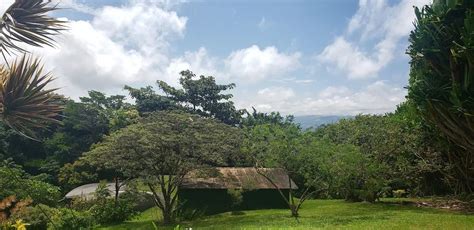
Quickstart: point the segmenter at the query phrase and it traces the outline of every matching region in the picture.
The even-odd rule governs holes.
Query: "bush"
[[[86,211],[77,211],[72,209],[64,208],[59,209],[40,204],[41,205],[31,206],[26,208],[14,214],[11,219],[14,220],[21,220],[25,223],[29,224],[27,228],[29,230],[41,230],[48,229],[59,230],[82,229],[86,229],[91,228],[94,224],[94,220],[90,212]]]
[[[40,204],[41,205],[31,206],[33,207],[28,207],[16,213],[12,216],[12,219],[18,220],[20,219],[29,224],[28,228],[26,229],[31,230],[40,230],[47,229],[48,223],[49,222],[48,217],[52,215],[54,209],[48,206]]]
[[[60,192],[59,188],[50,184],[40,180],[39,181],[40,177],[34,177],[28,174],[19,166],[12,164],[4,165],[0,163],[0,189],[0,200],[12,195],[15,195],[17,199],[24,199],[31,198],[36,205],[40,203],[50,205],[56,204],[60,197]]]
[[[112,199],[107,199],[105,202],[97,204],[91,207],[90,212],[97,223],[102,224],[115,223],[124,221],[129,219],[137,213],[133,209],[133,204],[127,200],[120,199],[116,202]]]
[[[52,211],[52,215],[51,217],[52,223],[48,223],[48,229],[59,230],[84,229],[92,228],[94,224],[94,219],[89,211],[84,211],[82,212],[71,209],[65,208],[57,209]]]
[[[230,196],[232,204],[231,204],[233,209],[237,208],[238,207],[242,204],[243,200],[243,196],[242,193],[243,193],[242,189],[228,189],[227,192],[228,195]]]
[[[71,207],[72,208],[77,211],[86,211],[90,213],[97,224],[105,224],[121,222],[129,219],[137,213],[135,210],[137,202],[142,198],[139,193],[135,190],[133,185],[130,185],[125,193],[121,194],[117,201],[111,196],[109,191],[105,182],[101,182],[97,188],[93,199],[88,199],[80,198],[72,200]]]
[[[371,159],[358,151],[342,151],[333,156],[333,158],[327,163],[332,166],[330,170],[333,179],[331,189],[340,196],[349,201],[362,201],[375,202],[387,188],[388,181],[383,173],[387,171],[385,165],[379,162],[375,162]]]

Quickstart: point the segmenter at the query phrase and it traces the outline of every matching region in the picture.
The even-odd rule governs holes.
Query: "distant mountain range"
[[[316,128],[320,126],[320,125],[334,123],[340,120],[341,119],[347,118],[351,118],[354,116],[342,116],[332,115],[328,116],[312,115],[308,115],[304,116],[295,116],[295,123],[299,123],[303,129],[312,128],[310,127]]]

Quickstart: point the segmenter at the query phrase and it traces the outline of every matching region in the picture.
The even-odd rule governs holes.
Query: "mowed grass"
[[[391,200],[374,204],[366,203],[350,203],[340,200],[310,200],[305,203],[300,213],[301,217],[297,221],[289,216],[289,210],[265,210],[245,211],[237,215],[230,213],[224,213],[207,217],[192,221],[179,223],[180,229],[191,226],[193,230],[208,229],[326,229],[455,229],[459,230],[464,229],[474,229],[474,215],[451,211],[428,208],[420,208],[407,205],[395,204],[401,200]],[[155,207],[144,212],[133,220],[121,224],[104,227],[99,229],[117,230],[124,229],[155,229],[152,222],[159,219],[159,212]],[[176,226],[163,226],[157,225],[158,229],[172,229]]]

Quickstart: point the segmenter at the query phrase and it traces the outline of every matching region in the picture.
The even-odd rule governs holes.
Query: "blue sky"
[[[360,113],[383,113],[393,111],[405,96],[409,70],[408,57],[404,54],[408,44],[408,35],[413,26],[413,6],[429,5],[430,0],[362,0],[358,1],[342,0],[227,0],[174,0],[62,0],[60,4],[68,9],[58,12],[55,16],[67,18],[70,22],[70,30],[60,37],[56,49],[32,50],[44,57],[45,64],[58,77],[54,85],[61,87],[61,93],[76,99],[92,89],[103,91],[109,94],[127,94],[122,89],[125,84],[137,87],[151,85],[158,79],[177,85],[180,70],[189,69],[199,75],[212,75],[221,83],[237,83],[237,88],[232,90],[237,107],[242,108],[254,107],[263,112],[279,111],[284,114],[307,115],[354,115]],[[1,10],[12,0],[0,3]]]

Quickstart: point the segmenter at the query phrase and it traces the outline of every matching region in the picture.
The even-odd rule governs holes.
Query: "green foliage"
[[[231,199],[233,209],[234,207],[238,207],[243,201],[243,194],[242,196],[243,190],[241,189],[227,189],[227,193],[230,197]]]
[[[185,175],[190,171],[194,169],[209,166],[226,165],[233,154],[239,149],[240,139],[240,133],[238,129],[224,124],[212,119],[180,112],[160,112],[148,116],[136,124],[131,125],[107,136],[104,140],[93,147],[89,152],[84,155],[83,159],[103,168],[117,171],[129,178],[141,178],[153,194],[155,203],[163,211],[164,223],[172,222],[177,200],[177,190]]]
[[[120,199],[116,202],[112,199],[106,199],[105,201],[95,205],[91,207],[90,212],[94,219],[96,223],[103,224],[118,223],[129,219],[133,217],[136,213],[133,209],[133,205],[130,201],[126,200]]]
[[[243,111],[235,108],[234,104],[230,99],[234,96],[231,94],[223,94],[222,91],[226,91],[234,88],[236,84],[221,85],[217,84],[214,77],[210,76],[200,76],[197,80],[195,74],[188,70],[181,72],[180,83],[183,89],[177,89],[169,85],[163,81],[157,81],[158,88],[163,91],[165,95],[160,95],[154,92],[153,88],[150,86],[144,88],[136,89],[126,85],[125,88],[136,101],[138,111],[142,114],[146,114],[151,112],[167,110],[173,110],[177,109],[196,114],[217,119],[227,124],[234,125],[239,124]]]
[[[48,206],[40,204],[37,204],[39,205],[27,207],[19,212],[15,213],[12,219],[18,220],[20,219],[29,224],[31,224],[26,228],[29,230],[42,230],[47,229],[48,224],[49,220],[51,214],[54,209]]]
[[[179,107],[175,101],[170,98],[166,96],[159,95],[154,91],[152,86],[148,86],[137,89],[129,86],[125,86],[124,89],[127,90],[132,98],[135,99],[135,104],[137,109],[141,115],[144,115],[152,112],[178,109]]]
[[[72,209],[64,208],[55,209],[51,210],[50,214],[51,218],[51,222],[48,223],[48,229],[55,230],[60,230],[81,229],[87,229],[91,228],[94,224],[94,219],[90,212],[84,211],[77,211]]]
[[[34,206],[28,207],[20,212],[15,214],[15,219],[20,219],[31,225],[26,229],[36,229],[41,230],[45,229],[56,230],[84,229],[89,229],[95,224],[92,215],[87,211],[79,211],[67,208],[54,208],[44,205],[38,205]]]
[[[0,164],[0,189],[0,200],[11,195],[15,195],[18,199],[22,199],[31,198],[36,205],[40,203],[45,204],[52,205],[56,204],[59,199],[60,195],[59,188],[48,183],[41,181],[39,177],[34,177],[28,174],[20,167],[16,165],[12,164]]]
[[[436,136],[425,136],[425,127],[414,110],[412,105],[407,103],[401,105],[395,114],[389,114],[381,116],[377,115],[361,115],[357,116],[353,119],[346,119],[334,124],[324,126],[315,131],[315,135],[320,138],[325,139],[338,144],[351,144],[358,147],[363,155],[369,162],[373,163],[375,168],[380,168],[381,172],[379,176],[387,181],[387,185],[395,189],[409,189],[413,191],[413,194],[429,194],[442,192],[443,188],[437,188],[433,192],[432,184],[442,185],[440,173],[446,166],[441,157],[441,152],[445,148],[436,141]]]
[[[95,192],[94,199],[89,203],[94,204],[88,210],[93,217],[96,223],[101,224],[115,223],[124,221],[129,219],[135,215],[133,201],[128,199],[123,199],[119,197],[115,200],[111,195],[106,183],[102,181],[97,188]]]
[[[99,176],[96,168],[91,165],[87,162],[78,160],[73,163],[68,163],[63,166],[60,170],[58,177],[58,181],[62,184],[64,188],[68,189],[72,189],[83,184],[95,182],[97,181]]]
[[[257,112],[256,108],[251,108],[254,110],[250,114],[247,110],[246,113],[246,117],[242,118],[241,126],[242,125],[243,126],[250,127],[258,125],[267,124],[279,124],[284,126],[288,126],[295,125],[294,121],[294,117],[290,115],[285,117],[284,117],[278,112],[272,112],[268,114],[267,113]]]
[[[407,52],[411,58],[411,66],[409,86],[409,97],[414,103],[426,121],[439,130],[452,145],[447,154],[447,158],[453,166],[450,175],[453,188],[458,192],[472,193],[474,188],[474,170],[471,166],[474,162],[474,103],[474,44],[474,5],[472,1],[461,0],[457,1],[435,1],[432,6],[426,6],[421,9],[415,8],[416,19],[415,28],[410,35],[410,45]]]

